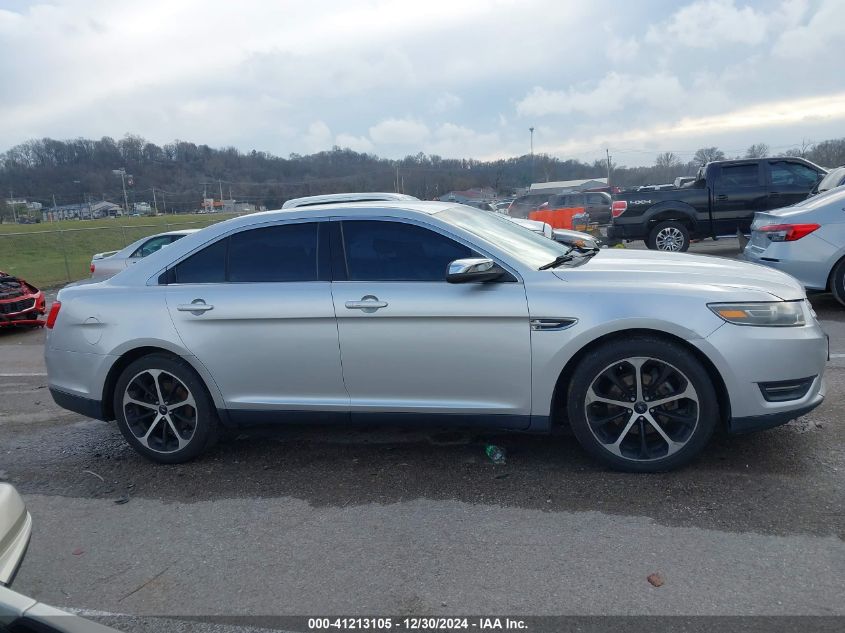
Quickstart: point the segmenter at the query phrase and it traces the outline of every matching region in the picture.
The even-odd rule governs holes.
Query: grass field
[[[91,258],[94,253],[119,249],[145,236],[180,228],[201,228],[234,216],[227,214],[212,214],[206,215],[188,214],[150,217],[125,217],[89,221],[69,220],[60,222],[25,225],[13,224],[0,224],[0,270],[23,278],[39,287],[55,286],[88,277]]]

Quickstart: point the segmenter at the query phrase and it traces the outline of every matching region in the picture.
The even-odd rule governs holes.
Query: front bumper
[[[0,301],[0,327],[7,326],[40,325],[44,325],[45,321],[40,318],[46,311],[46,300],[43,291],[39,291],[36,293],[30,294],[20,297]]]
[[[823,375],[828,355],[828,339],[805,305],[807,326],[792,328],[751,327],[726,323],[707,338],[692,342],[712,361],[723,379],[729,398],[728,430],[733,433],[741,433],[780,425],[807,413],[822,403],[825,392]],[[797,399],[781,401],[768,401],[761,389],[761,383],[775,383],[783,381],[791,381],[812,376],[812,382],[806,392]]]

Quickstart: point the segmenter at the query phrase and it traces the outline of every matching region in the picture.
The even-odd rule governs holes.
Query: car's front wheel
[[[830,288],[833,295],[844,307],[845,305],[845,258],[843,258],[834,268],[831,274],[830,281]]]
[[[656,224],[650,232],[646,241],[648,248],[654,250],[673,252],[686,252],[690,245],[690,237],[688,228],[681,222],[674,220],[669,220]]]
[[[699,360],[682,346],[659,338],[637,337],[628,340],[604,344],[585,357],[577,368],[568,390],[567,410],[572,430],[583,447],[590,453],[614,469],[632,472],[659,472],[674,469],[687,463],[701,451],[711,437],[719,417],[716,395],[711,379]]]
[[[218,435],[218,423],[216,411],[202,381],[190,366],[178,358],[162,354],[150,354],[129,364],[120,375],[114,392],[114,409],[118,426],[128,442],[137,452],[151,460],[161,463],[181,463],[195,458],[215,442]]]

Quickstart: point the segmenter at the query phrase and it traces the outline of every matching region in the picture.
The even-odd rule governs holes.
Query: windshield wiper
[[[557,267],[562,264],[573,260],[575,256],[572,254],[574,250],[580,257],[589,258],[596,255],[602,249],[598,248],[588,248],[570,247],[568,251],[564,254],[555,258],[555,260],[547,264],[540,266],[538,270],[544,270]]]
[[[550,269],[572,260],[574,257],[569,253],[574,249],[570,248],[570,249],[566,254],[558,256],[551,262],[543,265],[539,267],[539,270],[543,270]]]

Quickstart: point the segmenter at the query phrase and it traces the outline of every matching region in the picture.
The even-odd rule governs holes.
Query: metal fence
[[[118,250],[144,237],[171,230],[204,227],[231,217],[208,216],[202,219],[170,222],[166,220],[154,223],[143,219],[138,223],[123,224],[119,218],[113,226],[67,226],[85,223],[70,221],[56,223],[57,228],[51,229],[49,224],[43,224],[31,231],[16,230],[0,233],[0,270],[22,278],[40,287],[58,286],[90,276],[90,262],[95,253]]]

